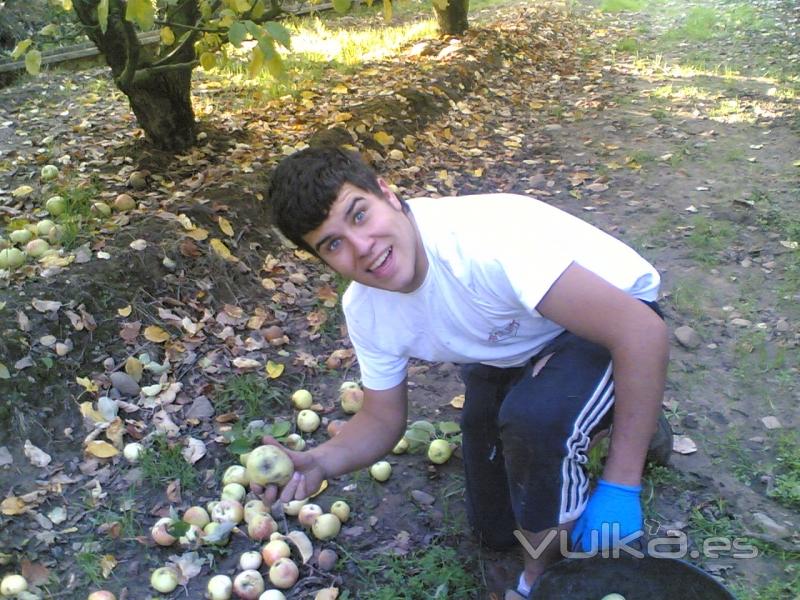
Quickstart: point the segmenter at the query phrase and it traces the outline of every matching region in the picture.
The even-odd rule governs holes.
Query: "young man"
[[[660,412],[668,354],[667,329],[655,306],[660,279],[654,268],[626,245],[567,213],[525,196],[501,194],[403,201],[355,155],[338,149],[306,149],[283,160],[274,172],[268,193],[276,224],[290,240],[316,253],[329,267],[353,282],[342,299],[349,333],[358,358],[365,392],[364,406],[333,439],[307,452],[291,453],[297,472],[281,492],[281,499],[306,498],[317,489],[323,480],[367,466],[388,453],[405,431],[407,415],[406,366],[409,358],[462,363],[466,394],[462,422],[467,508],[471,524],[484,542],[497,548],[513,544],[515,529],[536,549],[553,529],[571,531],[574,544],[588,550],[604,523],[613,525],[622,537],[641,530],[640,483],[646,455]],[[591,496],[583,467],[591,439],[612,424],[611,443],[602,478]],[[558,538],[539,558],[525,553],[525,568],[509,598],[524,597],[546,566],[558,558]]]

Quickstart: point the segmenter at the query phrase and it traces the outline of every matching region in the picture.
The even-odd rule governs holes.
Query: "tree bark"
[[[464,33],[468,28],[468,18],[469,0],[449,0],[446,9],[440,9],[434,2],[434,8],[440,33],[447,35],[459,35]]]
[[[172,151],[181,151],[193,145],[196,140],[196,126],[191,99],[191,75],[195,59],[193,43],[194,32],[183,48],[162,65],[154,65],[154,59],[146,53],[139,43],[133,25],[124,19],[125,7],[119,0],[110,0],[106,33],[101,32],[97,18],[97,0],[74,0],[73,4],[79,21],[84,25],[87,34],[104,55],[111,70],[116,85],[128,98],[131,107],[148,140],[161,149]],[[196,0],[186,0],[169,16],[170,21],[187,25],[193,25],[198,15]],[[186,29],[174,26],[175,37],[179,39]]]

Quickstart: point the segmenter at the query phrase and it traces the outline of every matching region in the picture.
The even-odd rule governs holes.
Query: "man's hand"
[[[296,452],[288,450],[272,437],[265,436],[261,442],[264,444],[277,446],[287,454],[294,464],[294,473],[288,483],[280,491],[275,484],[266,486],[264,490],[264,502],[269,506],[279,499],[284,503],[297,499],[306,499],[319,490],[320,486],[327,476],[324,470],[311,451]]]
[[[572,547],[587,552],[609,548],[613,541],[617,541],[642,530],[643,520],[640,499],[641,486],[629,486],[606,481],[601,478],[582,515],[576,520],[571,536]],[[597,540],[596,545],[592,538],[595,531]],[[603,523],[608,524],[604,529]],[[603,533],[603,529],[608,533]]]

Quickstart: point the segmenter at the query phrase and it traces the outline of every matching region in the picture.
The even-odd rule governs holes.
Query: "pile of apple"
[[[285,597],[281,591],[291,588],[299,578],[299,566],[292,558],[290,542],[296,545],[307,544],[301,551],[306,557],[311,554],[311,545],[305,535],[281,534],[268,506],[259,498],[247,499],[247,487],[254,483],[260,489],[269,484],[284,486],[292,476],[293,464],[284,451],[273,445],[262,445],[243,456],[245,465],[232,465],[223,474],[221,498],[211,502],[206,507],[194,506],[186,510],[181,518],[183,535],[176,535],[175,517],[162,517],[151,527],[151,536],[155,543],[162,546],[169,546],[176,543],[192,546],[199,544],[226,544],[232,531],[246,532],[248,537],[261,545],[260,549],[243,552],[239,560],[240,572],[232,578],[223,574],[215,574],[208,582],[206,597],[211,600],[228,600],[234,594],[242,600],[279,600]],[[294,516],[303,528],[311,531],[316,539],[323,541],[332,539],[340,532],[341,524],[349,519],[350,507],[343,501],[335,501],[327,514],[319,505],[310,502],[306,499],[283,504],[281,508],[285,515]],[[156,569],[151,576],[151,586],[159,592],[169,593],[178,587],[180,574],[169,565]],[[316,560],[322,570],[332,570],[337,558],[332,550],[322,550]],[[276,589],[266,590],[266,579]]]

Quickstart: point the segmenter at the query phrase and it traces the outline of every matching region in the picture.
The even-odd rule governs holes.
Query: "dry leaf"
[[[218,219],[218,224],[221,231],[230,237],[234,237],[234,231],[229,221],[223,217],[221,215]]]
[[[267,374],[270,379],[275,379],[281,376],[285,369],[285,365],[281,363],[276,363],[269,359],[267,363],[265,369]]]
[[[143,251],[147,246],[147,241],[143,239],[137,239],[130,243],[129,246],[131,248],[138,251]]]
[[[39,586],[49,581],[50,575],[48,568],[41,564],[33,563],[26,559],[21,560],[21,568],[22,574],[30,586]]]
[[[373,137],[379,144],[385,147],[390,146],[394,141],[394,137],[391,135],[383,131],[378,131],[380,132],[375,133]]]
[[[144,337],[148,340],[155,343],[162,343],[167,341],[170,339],[170,335],[164,330],[160,327],[153,325],[146,327],[144,333]]]
[[[460,409],[462,409],[464,405],[465,400],[465,396],[462,394],[463,395],[458,395],[453,398],[450,402],[449,404],[455,408]]]
[[[260,367],[259,361],[253,359],[238,357],[233,360],[233,365],[238,368],[247,370],[252,369],[256,369]]]
[[[30,440],[25,440],[24,445],[24,454],[34,466],[41,468],[49,465],[52,460],[52,457],[31,443]]]
[[[143,371],[143,365],[139,359],[130,355],[126,360],[124,368],[125,372],[137,383],[139,383],[141,379]]]
[[[208,238],[208,231],[202,228],[196,228],[187,232],[186,235],[196,241],[202,241]]]
[[[313,554],[313,547],[311,542],[306,534],[300,531],[292,531],[285,536],[287,538],[294,544],[300,553],[302,559],[302,563],[306,564]]]
[[[0,379],[9,379],[10,377],[10,373],[7,367],[1,362],[0,363]]]
[[[182,455],[187,462],[194,464],[204,457],[206,453],[206,447],[205,443],[198,439],[189,436],[186,443],[186,447],[182,451]]]
[[[117,310],[117,314],[122,317],[127,317],[131,314],[132,310],[131,304]]]
[[[142,322],[138,321],[133,322],[125,323],[120,331],[120,337],[126,342],[130,344],[135,343],[139,335],[141,328],[141,323]]]
[[[205,563],[206,559],[200,557],[197,552],[189,552],[179,556],[175,555],[171,555],[167,566],[172,566],[179,574],[179,584],[186,585],[190,579],[200,574]]]
[[[213,238],[210,243],[212,249],[218,256],[227,261],[234,262],[238,262],[238,258],[232,255],[229,249],[221,239]]]
[[[33,299],[31,303],[34,308],[39,312],[44,313],[53,311],[57,311],[61,308],[62,304],[61,302],[53,301],[45,301],[37,299]]]
[[[0,511],[3,515],[10,516],[14,516],[25,513],[29,510],[29,506],[21,499],[15,496],[9,496],[0,503]]]
[[[119,452],[117,448],[107,442],[99,440],[94,440],[86,444],[85,452],[97,458],[109,458],[117,455]]]
[[[95,410],[91,402],[84,402],[80,404],[80,410],[82,415],[86,418],[96,423],[104,421],[104,417],[99,411]]]
[[[103,556],[100,560],[100,564],[103,577],[107,579],[110,577],[111,573],[118,563],[117,559],[112,555],[108,554]]]
[[[94,393],[99,390],[98,386],[91,380],[87,377],[76,377],[76,382],[86,389],[87,392]]]
[[[697,451],[697,445],[692,439],[687,436],[682,436],[676,435],[673,439],[673,451],[684,455],[693,453]]]

